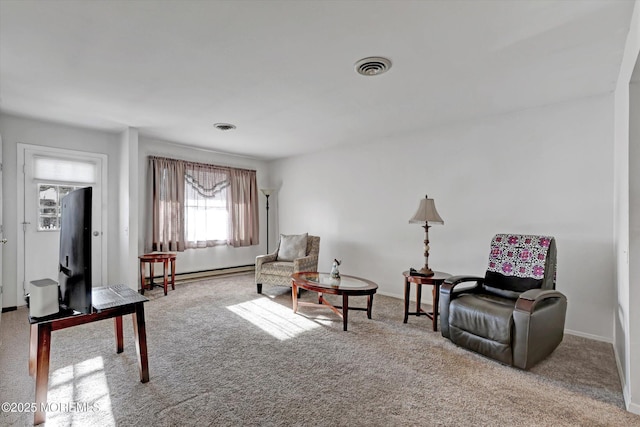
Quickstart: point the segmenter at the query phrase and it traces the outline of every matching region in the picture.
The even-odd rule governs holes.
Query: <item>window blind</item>
[[[33,177],[38,180],[55,181],[79,183],[88,184],[92,184],[96,182],[96,164],[92,162],[82,161],[77,160],[35,156],[33,160]]]

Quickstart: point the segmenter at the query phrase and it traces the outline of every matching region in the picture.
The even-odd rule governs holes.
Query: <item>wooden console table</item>
[[[123,338],[122,316],[132,313],[135,340],[141,383],[149,382],[149,372],[147,352],[146,331],[143,303],[149,300],[125,285],[94,288],[92,294],[93,313],[73,315],[69,312],[62,312],[42,318],[33,318],[29,317],[30,327],[29,374],[36,378],[35,402],[37,407],[34,417],[34,425],[44,423],[47,414],[41,410],[47,400],[51,335],[52,331],[58,330],[106,319],[114,318],[116,341],[116,353],[122,353],[124,349]]]

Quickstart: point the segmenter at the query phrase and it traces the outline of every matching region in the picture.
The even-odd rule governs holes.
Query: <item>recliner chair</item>
[[[446,280],[441,287],[440,298],[441,334],[456,344],[506,364],[527,370],[552,353],[562,340],[568,299],[555,289],[556,263],[556,253],[555,238],[547,236],[498,234],[492,240],[488,267],[484,278],[469,276],[454,276]],[[469,282],[475,282],[475,286],[469,287]]]

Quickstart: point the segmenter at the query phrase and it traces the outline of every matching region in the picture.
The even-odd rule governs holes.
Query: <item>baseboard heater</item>
[[[247,265],[220,268],[214,269],[189,272],[176,273],[175,277],[176,283],[181,282],[194,281],[224,275],[251,272],[255,270],[255,264],[251,264]],[[161,280],[164,275],[154,275],[154,280]],[[162,271],[162,267],[158,270]]]

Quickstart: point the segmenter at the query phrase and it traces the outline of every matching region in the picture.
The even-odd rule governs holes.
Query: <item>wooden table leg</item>
[[[297,286],[294,281],[293,283],[292,281],[292,296],[293,308],[293,312],[296,313],[298,309],[297,287]]]
[[[367,304],[367,315],[368,319],[371,319],[372,311],[373,298],[374,296],[375,295],[372,294],[368,295]],[[406,321],[405,322],[406,324]]]
[[[421,296],[422,286],[420,283],[416,283],[416,316],[420,316],[421,314]]]
[[[124,349],[123,336],[122,316],[118,316],[114,317],[114,326],[116,338],[116,349],[117,353],[122,353]]]
[[[434,282],[433,287],[433,305],[432,309],[433,315],[432,316],[433,331],[437,331],[438,318],[439,308],[439,289],[440,285],[438,282]]]
[[[404,319],[403,323],[407,323],[408,319],[409,306],[410,292],[410,284],[409,280],[405,276],[404,297]]]
[[[168,285],[168,267],[169,269],[168,261],[169,260],[165,259],[163,261],[163,266],[164,280],[163,285],[164,283],[164,293],[165,297],[167,295]]]
[[[175,290],[175,260],[174,258],[171,262],[171,282],[172,290]]]
[[[144,295],[145,287],[145,271],[146,273],[145,262],[141,260],[140,261],[140,268],[141,288],[141,294]]]
[[[136,345],[136,349],[138,357],[138,362],[140,374],[140,380],[143,384],[149,381],[149,371],[147,350],[146,329],[144,314],[144,307],[142,302],[136,304],[136,311],[132,314],[133,322],[134,334]]]
[[[30,324],[30,335],[29,358],[29,375],[33,377],[36,375],[37,358],[38,340],[38,328],[37,324]]]
[[[153,290],[154,286],[154,266],[155,262],[151,261],[150,263],[149,261],[150,274],[148,290]]]
[[[348,311],[348,296],[347,294],[343,294],[343,331],[347,331]]]
[[[37,346],[36,387],[35,396],[36,410],[34,416],[34,424],[40,424],[45,422],[46,414],[42,409],[47,400],[50,350],[51,328],[51,323],[41,323],[37,325]]]

